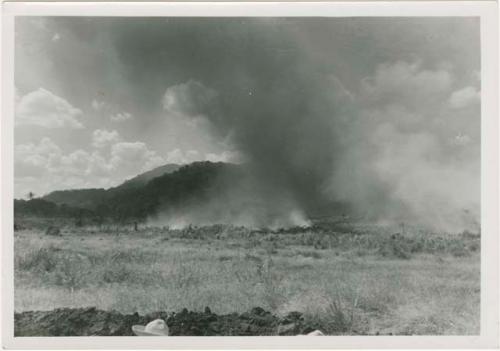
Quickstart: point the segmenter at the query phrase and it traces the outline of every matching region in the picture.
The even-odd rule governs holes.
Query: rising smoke
[[[480,171],[480,119],[478,81],[469,90],[477,93],[477,99],[469,99],[464,106],[451,98],[456,88],[451,65],[425,67],[421,61],[393,61],[377,66],[376,70],[362,80],[355,91],[348,91],[327,62],[340,56],[306,50],[294,32],[280,32],[276,40],[265,30],[281,28],[260,23],[264,28],[250,32],[240,44],[245,48],[232,64],[215,73],[219,78],[214,82],[190,80],[179,89],[180,97],[170,96],[187,118],[202,118],[209,121],[210,131],[215,137],[225,140],[244,157],[245,181],[227,182],[230,192],[215,195],[209,203],[184,208],[181,213],[170,213],[168,218],[176,218],[181,226],[186,223],[201,224],[223,222],[253,226],[282,226],[307,225],[310,218],[341,202],[347,206],[331,215],[339,215],[349,204],[352,214],[375,220],[410,223],[445,231],[476,230],[479,221]],[[226,49],[231,57],[234,43],[229,43]]]

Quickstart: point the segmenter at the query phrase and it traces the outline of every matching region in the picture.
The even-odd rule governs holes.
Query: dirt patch
[[[90,308],[71,309],[67,308],[48,311],[35,311],[15,313],[15,336],[129,336],[133,335],[131,328],[134,324],[144,325],[157,317],[166,320],[171,336],[241,336],[274,335],[294,335],[307,333],[315,329],[314,325],[306,323],[301,313],[293,311],[284,317],[278,317],[258,307],[241,314],[236,313],[223,315],[213,314],[208,307],[202,312],[195,312],[185,309],[177,313],[157,312],[142,316],[137,313],[125,315],[114,311],[109,312]]]

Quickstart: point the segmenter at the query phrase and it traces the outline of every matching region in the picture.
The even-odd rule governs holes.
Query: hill
[[[178,208],[189,203],[203,203],[209,200],[212,195],[224,191],[224,184],[228,179],[235,180],[241,175],[239,166],[225,163],[196,162],[180,168],[176,171],[153,179],[143,186],[131,187],[120,187],[109,189],[106,200],[96,206],[96,212],[119,221],[131,219],[137,219],[141,220],[156,213],[161,208]]]
[[[108,189],[82,189],[55,191],[41,198],[28,201],[22,200],[15,200],[15,214],[30,215],[46,217],[65,216],[82,216],[106,218],[117,221],[142,220],[154,214],[161,208],[177,208],[188,203],[201,203],[210,199],[214,192],[220,193],[226,187],[228,179],[235,180],[241,177],[240,166],[231,164],[206,162],[196,162],[185,166],[169,164],[137,176],[116,187]]]
[[[171,173],[179,169],[182,165],[174,164],[168,164],[161,166],[147,172],[143,173],[128,180],[123,183],[118,187],[138,187],[142,186],[146,184],[151,180],[155,178],[159,177],[165,174]]]
[[[42,197],[42,199],[58,205],[65,205],[73,207],[88,209],[95,209],[96,205],[101,203],[106,200],[110,193],[114,193],[118,192],[122,189],[139,188],[147,184],[151,180],[155,178],[178,170],[182,166],[175,164],[167,164],[136,176],[113,188],[115,190],[110,191],[102,188],[86,189],[80,189],[62,190],[54,191]]]
[[[101,188],[96,189],[80,189],[66,190],[54,191],[43,197],[40,199],[53,203],[57,205],[66,205],[72,207],[82,208],[87,209],[93,209],[96,203],[98,203],[104,200],[106,196],[106,190]]]

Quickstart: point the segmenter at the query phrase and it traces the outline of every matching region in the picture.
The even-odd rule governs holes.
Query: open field
[[[15,231],[15,311],[50,310],[61,307],[96,307],[103,310],[115,310],[122,313],[189,310],[203,311],[207,305],[214,313],[223,314],[248,311],[256,305],[279,316],[297,310],[329,334],[449,334],[470,335],[479,333],[480,267],[480,236],[467,233],[453,235],[427,233],[416,229],[357,223],[344,223],[270,232],[223,226],[170,230],[166,228],[141,228],[136,232],[129,227],[63,227],[60,237],[45,235],[43,228]]]

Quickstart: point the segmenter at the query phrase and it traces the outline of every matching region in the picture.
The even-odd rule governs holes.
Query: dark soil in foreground
[[[290,335],[305,334],[317,328],[313,325],[305,322],[301,313],[292,312],[284,317],[278,317],[258,307],[241,314],[216,315],[206,308],[204,312],[193,312],[185,309],[178,313],[157,312],[142,316],[137,313],[126,315],[114,311],[108,312],[91,308],[71,309],[67,308],[48,311],[34,311],[15,313],[15,336],[134,336],[131,327],[136,324],[144,325],[157,318],[163,318],[168,324],[170,336],[215,336],[220,335],[227,336]]]

